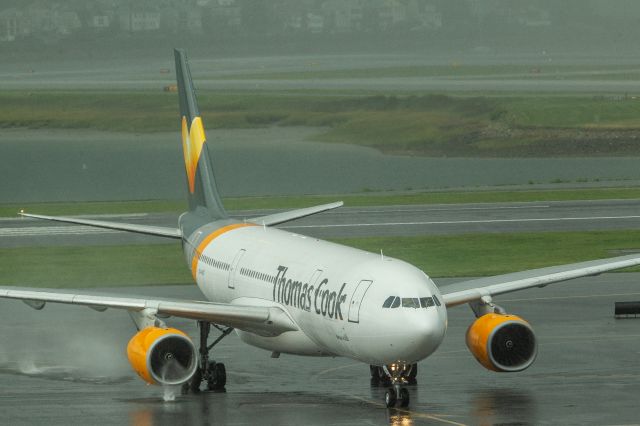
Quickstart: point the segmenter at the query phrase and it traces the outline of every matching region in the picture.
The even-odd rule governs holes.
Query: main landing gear
[[[234,328],[228,327],[223,327],[204,321],[198,321],[198,327],[200,331],[199,352],[199,365],[194,375],[190,381],[184,385],[183,392],[199,393],[202,381],[206,383],[206,390],[217,392],[225,392],[226,378],[226,372],[225,365],[209,359],[209,353],[214,346],[218,344],[221,340],[232,332]],[[208,339],[211,326],[219,330],[221,334],[214,342],[208,345]]]
[[[398,403],[402,407],[408,407],[410,400],[410,396],[408,391],[405,386],[417,384],[417,364],[411,364],[396,363],[383,367],[370,365],[371,379],[371,385],[376,387],[380,386],[388,388],[385,393],[385,403],[388,408],[395,407]]]

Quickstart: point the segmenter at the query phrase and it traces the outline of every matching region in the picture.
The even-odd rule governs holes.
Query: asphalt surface
[[[208,59],[196,56],[192,58],[193,76],[199,90],[266,91],[302,90],[385,92],[490,92],[607,93],[623,94],[640,91],[640,81],[616,77],[614,75],[638,71],[633,69],[611,70],[611,64],[629,64],[634,58],[615,56],[595,55],[591,57],[573,52],[549,56],[542,54],[520,55],[502,55],[494,53],[460,53],[446,55],[419,55],[411,54],[280,56],[270,56]],[[160,90],[168,84],[174,84],[172,56],[169,50],[165,58],[88,63],[69,60],[63,62],[34,65],[29,63],[0,65],[0,90],[74,89],[91,90]],[[541,74],[532,72],[467,75],[419,75],[403,77],[362,77],[363,72],[352,77],[304,78],[270,78],[260,74],[330,71],[393,67],[436,66],[451,66],[456,63],[471,65],[519,64],[528,67],[542,69]],[[555,64],[587,65],[585,70],[564,71],[555,69]],[[603,64],[603,69],[591,69],[595,64]],[[160,73],[161,69],[169,69],[171,73]]]
[[[145,385],[130,369],[125,356],[126,344],[135,331],[127,313],[111,310],[101,313],[85,308],[50,304],[38,312],[19,302],[0,300],[0,409],[4,424],[20,425],[117,424],[145,425],[184,424],[346,425],[479,424],[568,424],[625,425],[638,424],[637,396],[640,391],[640,319],[613,319],[613,302],[640,300],[640,274],[620,273],[576,280],[559,285],[502,296],[496,303],[528,320],[536,330],[540,349],[536,363],[523,373],[497,374],[484,370],[472,357],[464,345],[464,333],[474,317],[466,306],[450,309],[448,336],[437,353],[419,364],[418,385],[410,388],[412,402],[409,410],[386,409],[382,402],[384,389],[370,387],[367,366],[347,359],[293,357],[270,358],[269,353],[243,344],[233,333],[215,348],[214,356],[228,367],[227,393],[175,396],[175,391]],[[400,206],[341,209],[294,222],[286,229],[318,236],[403,235],[441,233],[619,229],[638,227],[638,201],[613,201]],[[2,247],[48,244],[113,244],[162,241],[154,238],[25,219],[7,219],[0,221]],[[202,299],[195,285],[183,286],[103,289],[114,292],[193,299]],[[177,217],[166,215],[101,216],[100,218],[172,226]],[[169,324],[196,336],[194,322],[170,318]],[[271,212],[235,212],[239,218]],[[438,280],[441,287],[454,280]]]
[[[385,236],[443,235],[448,234],[516,232],[618,230],[640,228],[640,200],[604,200],[594,201],[508,203],[364,207],[345,207],[285,224],[278,227],[294,232],[321,238]],[[164,243],[165,239],[116,231],[23,218],[0,218],[0,247],[19,247],[37,245],[88,245],[154,243]],[[110,220],[149,225],[177,227],[177,215],[165,214],[131,214],[127,215],[115,215],[87,216],[104,220]],[[272,213],[275,211],[244,211],[233,212],[234,218],[243,219]]]
[[[530,321],[540,342],[537,363],[522,373],[498,374],[484,370],[469,353],[464,344],[464,333],[474,316],[466,306],[450,309],[448,334],[439,351],[419,364],[418,385],[410,388],[412,403],[408,410],[386,409],[382,402],[384,389],[370,387],[367,366],[347,359],[293,357],[285,355],[273,360],[268,352],[245,345],[233,334],[213,350],[218,361],[226,364],[228,372],[227,392],[182,396],[165,402],[165,390],[143,384],[129,368],[123,351],[135,328],[125,312],[110,310],[100,313],[81,307],[50,305],[38,312],[17,301],[0,301],[0,340],[0,410],[3,424],[20,425],[121,424],[140,425],[190,424],[203,425],[407,425],[418,424],[441,425],[535,425],[629,425],[638,423],[637,395],[640,391],[640,319],[613,319],[613,301],[640,300],[640,274],[609,274],[503,296],[498,304]],[[120,289],[116,291],[185,298],[199,298],[198,290],[193,286]],[[168,320],[194,336],[197,331],[192,321]]]
[[[10,425],[130,424],[135,425],[193,424],[200,425],[378,425],[447,424],[516,425],[625,425],[638,424],[640,384],[640,319],[613,319],[613,302],[640,300],[640,274],[607,274],[504,296],[496,302],[529,321],[536,331],[540,348],[536,364],[520,374],[497,374],[484,370],[469,353],[464,344],[464,332],[474,317],[466,305],[449,310],[449,332],[438,353],[420,363],[417,386],[410,388],[412,403],[409,410],[389,410],[382,405],[383,389],[369,387],[368,367],[346,359],[292,357],[269,358],[270,353],[245,345],[233,333],[216,348],[213,355],[228,366],[227,392],[171,397],[173,391],[147,386],[130,370],[124,351],[135,328],[126,313],[113,310],[100,313],[87,308],[51,305],[38,312],[19,302],[0,300],[0,423]],[[562,230],[637,229],[640,203],[635,201],[552,203],[514,203],[478,205],[346,208],[285,225],[289,230],[319,237],[381,235],[405,235]],[[626,93],[640,88],[638,81],[585,80],[575,75],[558,81],[519,76],[504,78],[393,78],[309,80],[216,80],[206,68],[193,66],[196,71],[210,75],[193,75],[201,88],[239,90],[303,89],[389,91],[541,91]],[[174,79],[157,76],[159,68],[170,66],[170,55],[165,63],[144,64],[145,76],[138,65],[120,64],[78,74],[76,64],[61,65],[59,70],[2,69],[1,89],[67,88],[159,90]],[[147,243],[164,241],[156,238],[22,219],[0,219],[0,247]],[[73,158],[75,169],[68,162],[47,160],[68,170],[80,170],[69,181],[86,183],[91,195],[113,176],[99,173],[105,163],[103,153],[83,152],[84,157]],[[293,65],[279,58],[254,62],[211,62],[209,66],[230,74],[252,67],[261,72],[276,66],[296,70],[308,68],[309,58],[295,58]],[[193,299],[201,298],[194,285],[171,287],[120,288],[112,291]],[[129,215],[110,218],[127,222],[175,226],[175,215]],[[451,186],[453,177],[469,167],[463,160],[442,166],[451,172],[436,173]],[[23,171],[18,160],[4,161],[5,180],[16,185],[11,166]],[[169,323],[195,336],[194,322],[170,318]],[[288,171],[284,177],[297,185],[310,166],[303,162],[300,175]],[[127,183],[147,179],[158,188],[158,180],[122,171]],[[176,161],[174,141],[157,161]],[[503,172],[497,164],[486,160],[480,174]],[[522,163],[511,164],[524,181],[541,179],[529,177]],[[565,179],[592,178],[595,164],[589,164],[582,173]],[[558,170],[575,170],[565,160],[558,161]],[[150,184],[136,187],[148,197]],[[397,65],[397,56],[379,59]],[[549,180],[566,177],[555,170]],[[165,169],[183,170],[167,162]],[[169,177],[167,185],[183,180]],[[252,216],[259,212],[244,212],[241,216]],[[515,183],[501,176],[501,183]],[[397,167],[395,175],[408,168]]]

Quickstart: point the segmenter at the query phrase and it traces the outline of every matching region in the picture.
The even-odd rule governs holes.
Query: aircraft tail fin
[[[202,121],[197,103],[186,53],[181,49],[174,49],[175,56],[176,74],[181,116],[182,139],[187,180],[189,211],[210,220],[224,219],[228,217],[223,205],[215,180],[213,163],[206,142],[206,138]]]

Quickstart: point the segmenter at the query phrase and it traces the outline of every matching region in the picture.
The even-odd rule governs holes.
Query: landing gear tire
[[[394,388],[389,388],[385,393],[385,404],[387,408],[390,408],[395,407],[397,401],[397,397],[396,392]]]
[[[407,377],[407,384],[412,385],[416,385],[417,383],[417,377],[418,367],[417,362],[416,364],[412,364],[410,371]]]
[[[408,364],[399,362],[387,365],[383,370],[390,384],[385,394],[385,405],[388,407],[394,407],[397,403],[402,407],[406,407],[409,405],[410,399],[409,391],[404,387],[411,382],[411,378],[413,378],[415,384],[415,374],[417,374],[417,366],[414,364]]]
[[[391,380],[385,371],[383,367],[375,366],[370,364],[371,384],[372,387],[389,387],[391,384]]]
[[[200,385],[202,381],[202,372],[201,368],[197,367],[196,371],[191,379],[187,384],[186,390],[191,392],[195,394],[200,393]],[[185,388],[182,389],[185,390]]]
[[[380,384],[380,382],[377,369],[378,369],[378,367],[373,365],[370,365],[370,377],[371,375],[370,381],[371,387],[378,387]]]
[[[399,393],[400,405],[400,406],[404,408],[408,407],[408,406],[410,402],[410,396],[409,391],[405,388],[401,388]]]
[[[184,393],[191,391],[193,393],[199,393],[202,381],[206,382],[206,389],[210,391],[221,392],[225,392],[226,378],[226,369],[224,365],[209,359],[209,353],[221,340],[233,331],[233,328],[226,328],[204,321],[198,321],[198,325],[200,332],[199,358],[198,367],[190,381],[181,388]],[[221,335],[212,343],[208,344],[209,333],[212,326],[220,331]]]
[[[225,392],[226,378],[226,369],[224,363],[219,363],[211,362],[209,365],[209,376],[207,379],[207,389],[211,391],[221,392]]]

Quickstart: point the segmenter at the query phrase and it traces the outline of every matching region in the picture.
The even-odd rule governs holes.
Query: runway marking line
[[[395,411],[409,414],[411,416],[415,416],[427,419],[438,421],[443,423],[461,426],[466,426],[465,424],[452,421],[439,417],[435,415],[424,413],[403,409],[395,409]],[[343,369],[354,367],[358,367],[364,365],[361,363],[354,363],[336,367],[327,369],[313,375],[317,378],[330,373],[336,371]],[[376,401],[361,397],[350,394],[344,394],[347,395],[351,398],[359,400],[367,403],[374,404],[379,406],[383,406],[385,405]]]
[[[500,302],[523,302],[537,300],[535,301],[546,300],[551,300],[574,299],[597,298],[610,297],[633,296],[640,295],[640,292],[634,292],[632,293],[612,293],[606,294],[584,295],[558,296],[517,299],[501,299]]]
[[[413,209],[391,209],[383,210],[339,210],[332,213],[334,214],[344,214],[342,215],[351,214],[374,213],[415,213],[439,211],[475,211],[498,210],[538,209],[550,208],[552,206],[546,205],[535,205],[531,206],[511,206],[489,207],[470,207],[452,208],[454,207],[446,208],[429,208],[423,209],[419,208]]]
[[[56,235],[72,235],[95,234],[108,234],[123,233],[124,231],[96,228],[81,225],[79,226],[52,226],[32,227],[10,228],[4,228],[0,229],[0,237],[18,237],[33,236]]]
[[[436,415],[403,409],[394,409],[395,411],[405,413],[411,416],[415,416],[420,417],[425,419],[429,419],[444,423],[449,424],[460,426],[467,426],[464,424],[442,418],[438,416],[446,416],[444,415]],[[354,367],[358,367],[364,365],[361,363],[354,363],[345,365],[324,370],[314,375],[317,378],[326,374],[343,369]],[[355,399],[371,404],[381,406],[385,406],[377,401],[345,393],[348,397]]]
[[[407,415],[411,418],[418,417],[418,418],[434,420],[438,422],[459,426],[467,426],[466,424],[457,422],[450,420],[445,419],[439,416],[444,416],[447,414],[436,415],[399,408],[388,409],[398,413],[403,413]],[[387,408],[385,405],[377,401],[371,400],[366,398],[344,393],[344,395],[357,400],[370,404]]]

